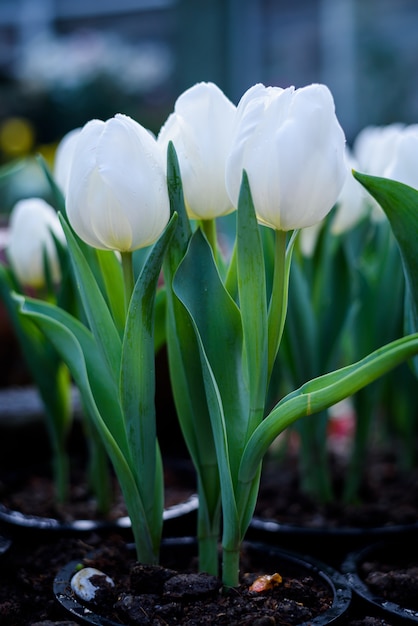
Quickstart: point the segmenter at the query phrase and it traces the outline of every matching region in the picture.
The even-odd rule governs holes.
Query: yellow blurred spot
[[[16,117],[10,117],[3,122],[0,126],[0,148],[5,154],[12,157],[21,156],[29,153],[33,146],[34,140],[34,130],[32,125],[27,119]]]

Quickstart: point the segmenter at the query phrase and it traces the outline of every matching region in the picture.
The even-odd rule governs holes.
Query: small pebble
[[[78,598],[86,602],[93,602],[96,598],[97,593],[115,586],[112,579],[104,573],[97,569],[90,567],[86,567],[77,572],[74,575],[71,580],[71,588]]]

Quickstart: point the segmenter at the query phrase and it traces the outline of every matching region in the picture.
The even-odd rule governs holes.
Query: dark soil
[[[259,498],[256,509],[256,515],[264,519],[272,519],[282,524],[291,525],[312,529],[331,528],[335,529],[350,528],[360,528],[365,529],[414,524],[418,524],[418,466],[404,471],[400,467],[399,457],[391,450],[383,451],[370,451],[365,461],[365,468],[357,501],[352,503],[344,503],[341,494],[346,474],[346,462],[344,458],[336,455],[330,456],[330,469],[335,497],[331,503],[319,503],[301,489],[298,456],[294,454],[281,461],[271,460],[264,464]]]
[[[107,550],[85,557],[83,565],[96,568],[110,576],[116,583],[110,594],[108,587],[102,592],[99,582],[95,600],[86,606],[98,613],[102,612],[117,623],[147,625],[179,624],[186,625],[214,624],[233,626],[298,624],[309,621],[329,608],[333,600],[331,590],[314,571],[301,569],[296,565],[271,559],[255,561],[251,551],[243,550],[241,583],[238,588],[228,589],[222,588],[221,581],[216,577],[196,572],[196,563],[191,554],[190,545],[180,545],[172,556],[170,547],[162,550],[162,565],[158,567],[144,566],[136,563],[131,554],[126,554],[125,545],[116,545],[117,557],[113,553],[114,544],[110,543]],[[267,573],[265,567],[279,568],[282,581],[264,591],[253,591],[249,588],[258,577]],[[130,555],[129,576],[125,565]],[[269,574],[275,574],[275,569],[269,570]],[[182,567],[179,571],[179,558]],[[262,562],[265,568],[259,569]]]
[[[413,546],[395,544],[394,545],[382,546],[359,563],[358,572],[360,577],[370,590],[372,594],[375,594],[387,601],[393,602],[402,607],[418,612],[418,575],[417,542]]]
[[[322,588],[313,586],[319,583],[306,577],[292,581],[291,577],[285,579],[285,583],[264,595],[254,594],[247,590],[254,574],[244,576],[241,588],[228,593],[222,593],[215,584],[214,595],[201,599],[191,609],[182,599],[166,597],[163,602],[158,598],[157,609],[153,608],[155,600],[154,593],[143,594],[143,582],[138,590],[138,580],[142,580],[143,569],[135,564],[130,553],[128,565],[125,561],[125,546],[130,537],[118,535],[109,537],[109,533],[93,533],[80,537],[55,535],[52,539],[42,533],[29,538],[22,534],[18,535],[9,551],[0,559],[0,624],[7,626],[33,626],[41,624],[48,626],[57,621],[61,626],[81,623],[67,613],[54,597],[52,590],[55,575],[67,563],[75,559],[86,565],[94,565],[112,577],[117,584],[116,593],[110,596],[112,610],[124,615],[125,623],[132,624],[242,624],[253,623],[259,626],[270,624],[297,624],[299,620],[308,621],[316,614],[325,609],[330,601]],[[348,615],[343,623],[352,626],[388,626],[397,622],[355,598]],[[375,586],[381,581],[384,586],[383,592],[388,597],[394,585],[388,586],[388,578],[402,580],[402,593],[406,595],[410,579],[412,585],[410,593],[417,595],[416,576],[409,578],[412,568],[417,568],[417,562],[401,563],[401,569],[392,561],[390,572],[386,570],[384,576],[373,576]],[[107,540],[107,550],[102,561],[92,561],[91,552],[101,547]],[[392,476],[390,483],[397,498],[405,488]],[[144,621],[144,611],[149,616],[154,610],[158,616],[154,621]],[[286,473],[283,466],[280,479],[291,486],[294,479],[285,478]],[[117,546],[116,571],[111,556],[111,547]],[[274,608],[279,607],[279,617],[270,615]],[[374,562],[369,572],[378,572],[378,565]],[[186,584],[187,591],[196,579],[189,579]],[[410,495],[410,508],[418,500]],[[383,482],[375,481],[378,491],[382,489]],[[266,613],[262,613],[259,605],[267,604]],[[379,493],[375,493],[371,502],[379,501]],[[257,572],[261,574],[274,574],[273,570]],[[244,561],[242,572],[249,572]],[[249,618],[243,617],[243,603],[245,603],[245,613]],[[7,532],[11,529],[0,527],[0,531]],[[382,464],[378,473],[385,474]],[[167,563],[167,567],[174,568],[174,563]],[[320,560],[331,562],[326,556]],[[297,544],[284,547],[298,548]],[[315,600],[320,600],[319,604],[311,604]],[[299,504],[300,514],[304,505]],[[260,497],[265,498],[262,488]],[[364,511],[368,505],[362,504]],[[187,615],[190,622],[185,621]],[[173,609],[174,614],[168,614]]]
[[[284,584],[263,595],[249,593],[249,581],[254,574],[243,577],[242,586],[233,592],[223,593],[217,581],[212,595],[198,601],[196,609],[185,608],[184,599],[168,597],[157,603],[160,608],[153,609],[154,593],[145,594],[137,586],[141,568],[135,565],[130,554],[128,564],[123,560],[126,542],[133,540],[128,533],[109,535],[109,531],[75,535],[55,533],[52,537],[42,532],[29,536],[24,531],[15,534],[9,525],[0,525],[0,534],[14,534],[13,542],[8,552],[0,557],[0,624],[6,626],[42,626],[81,624],[60,605],[52,593],[55,574],[66,564],[75,559],[86,564],[91,563],[91,553],[107,542],[106,560],[97,567],[116,579],[118,593],[110,599],[112,610],[120,609],[126,618],[130,614],[131,624],[229,624],[264,626],[271,624],[295,624],[301,621],[309,621],[328,606],[330,599],[316,580],[291,576],[284,572]],[[379,454],[368,456],[366,476],[361,490],[361,502],[350,506],[338,504],[318,506],[308,497],[301,495],[296,458],[292,456],[281,466],[265,464],[256,516],[277,519],[284,526],[302,526],[315,531],[331,527],[334,531],[353,524],[359,529],[379,526],[396,528],[400,524],[408,524],[414,528],[411,539],[417,543],[418,503],[418,470],[402,474],[392,454]],[[13,499],[7,501],[9,506],[23,508],[33,515],[62,515],[63,519],[81,518],[88,519],[92,514],[92,496],[80,483],[72,499],[77,501],[77,511],[56,506],[51,489],[51,483],[43,480],[46,472],[34,473],[33,463],[49,456],[42,439],[35,431],[26,436],[19,428],[19,438],[16,432],[0,433],[0,479],[1,503],[6,497],[6,476],[19,477],[16,468],[31,468],[31,486],[26,495],[20,496],[15,481]],[[338,569],[345,553],[352,548],[349,538],[342,534],[332,540],[325,534],[302,539],[302,534],[276,536],[257,533],[250,529],[248,538],[277,543],[283,547],[312,555]],[[384,583],[383,593],[389,599],[396,580],[402,580],[402,593],[417,596],[416,577],[417,561],[403,562],[399,566],[392,559],[380,577],[378,564],[372,561],[367,575],[372,575],[374,585]],[[348,626],[389,626],[397,623],[355,597],[344,623]],[[182,460],[179,487],[175,489],[174,499],[187,497],[194,487],[190,466]],[[336,486],[340,485],[343,467],[336,462],[332,471]],[[133,621],[135,613],[144,620],[144,612],[149,615],[155,610],[158,615],[153,622]],[[114,571],[110,551],[113,545],[117,546],[117,564],[121,577]],[[123,503],[115,490],[116,517],[125,513]],[[166,477],[171,486],[167,494],[166,506],[170,504],[176,482]],[[185,526],[175,535],[190,534],[190,522]],[[269,614],[270,608],[278,606],[279,617]],[[188,622],[180,620],[179,614],[192,616]],[[252,572],[243,559],[242,572]],[[270,569],[256,573],[273,574],[274,570]],[[142,597],[139,612],[137,602],[138,594]],[[185,585],[188,590],[194,579],[189,579]],[[250,617],[243,617],[242,604]],[[265,615],[259,605],[266,605]],[[166,614],[172,607],[176,614]],[[172,562],[167,567],[176,569]]]

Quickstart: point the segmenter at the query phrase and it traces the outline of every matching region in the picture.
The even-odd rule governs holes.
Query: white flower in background
[[[392,151],[390,161],[383,173],[385,177],[402,183],[418,189],[418,125],[414,124],[404,128],[400,133],[399,137],[394,150]]]
[[[328,88],[324,85],[315,84],[299,89],[292,87],[284,89],[256,84],[244,94],[237,108],[237,120],[231,153],[227,161],[226,174],[227,189],[232,203],[237,205],[243,170],[247,172],[256,212],[260,222],[278,230],[289,230],[311,226],[324,218],[333,206],[344,183],[347,172],[345,160],[345,136],[336,116],[333,98]]]
[[[311,226],[301,229],[299,236],[299,243],[300,249],[302,253],[305,257],[312,257],[314,253],[316,246],[323,224],[323,222],[317,222]]]
[[[173,142],[178,157],[186,207],[190,217],[198,219],[211,219],[229,213],[235,208],[231,203],[225,187],[225,161],[230,148],[236,108],[215,84],[202,82],[195,85],[181,94],[175,104],[174,112],[170,115],[160,131],[157,140],[166,154],[169,141]]]
[[[10,213],[9,226],[9,237],[6,252],[8,260],[19,281],[22,285],[39,288],[45,285],[44,257],[46,255],[53,281],[59,282],[60,277],[60,267],[53,235],[61,242],[65,244],[65,237],[57,213],[47,202],[40,198],[28,198],[17,202]]]
[[[55,155],[53,172],[55,181],[62,191],[65,197],[67,188],[70,169],[76,143],[82,128],[77,128],[70,131],[62,138],[57,147]]]
[[[405,125],[401,123],[395,123],[384,126],[367,126],[359,132],[353,144],[352,150],[352,154],[357,164],[357,168],[359,172],[378,177],[383,177],[391,159]],[[366,195],[367,201],[371,209],[371,219],[378,221],[385,220],[386,216],[379,204],[368,192]]]
[[[394,123],[386,126],[367,126],[359,132],[353,144],[352,151],[353,156],[358,166],[359,172],[375,176],[383,176],[385,170],[392,156],[393,151],[405,125],[398,123]]]
[[[370,207],[367,200],[368,194],[362,185],[356,180],[352,174],[352,170],[358,170],[358,165],[353,156],[348,148],[346,148],[346,160],[349,171],[342,189],[337,200],[335,213],[332,220],[331,231],[335,234],[339,234],[347,231],[354,227],[369,211]]]
[[[156,241],[168,223],[170,210],[165,168],[165,156],[151,133],[128,116],[119,114],[106,121],[92,120],[84,126],[77,140],[67,189],[66,208],[69,221],[80,238],[93,247],[127,252],[150,245]]]

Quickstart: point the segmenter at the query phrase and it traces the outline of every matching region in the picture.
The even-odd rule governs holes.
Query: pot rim
[[[401,532],[418,531],[418,521],[405,524],[366,527],[350,526],[343,526],[333,527],[324,525],[315,527],[311,526],[300,526],[296,524],[282,523],[274,519],[254,516],[250,523],[250,528],[272,534],[277,533],[285,535],[298,535],[319,537],[323,535],[344,538],[344,537],[363,538],[368,538],[372,540],[394,536]]]
[[[304,555],[276,546],[254,541],[244,541],[242,546],[248,546],[255,550],[266,551],[270,557],[276,555],[292,564],[300,566],[317,575],[330,587],[334,597],[332,605],[325,611],[308,622],[301,623],[297,626],[324,626],[328,624],[335,624],[343,618],[351,605],[352,595],[351,588],[343,574],[332,567],[310,556]],[[96,614],[88,607],[80,602],[71,591],[70,581],[73,575],[80,565],[80,560],[72,560],[59,570],[54,578],[53,591],[58,602],[71,614],[86,623],[98,626],[123,626],[122,622],[117,622]],[[197,540],[193,537],[184,537],[162,538],[162,547],[177,546],[197,546]],[[132,549],[134,544],[128,544]]]
[[[23,513],[17,510],[11,509],[0,503],[0,521],[13,527],[17,527],[23,529],[27,528],[35,531],[78,532],[89,532],[95,530],[107,530],[105,529],[125,530],[131,528],[131,522],[128,516],[120,517],[114,520],[102,520],[80,519],[69,521],[62,521],[58,519],[49,517],[44,517]],[[183,501],[170,506],[164,509],[163,514],[163,520],[166,521],[174,520],[181,516],[189,514],[197,510],[198,506],[198,499],[196,494],[192,494],[190,497]]]
[[[402,618],[403,621],[408,621],[412,623],[418,623],[418,610],[410,609],[388,600],[372,591],[366,583],[361,578],[359,574],[359,567],[361,563],[373,553],[383,549],[387,550],[391,546],[395,546],[399,549],[404,546],[404,542],[393,542],[391,545],[383,541],[379,541],[348,553],[341,565],[341,570],[347,581],[355,593],[367,602],[387,614]]]

